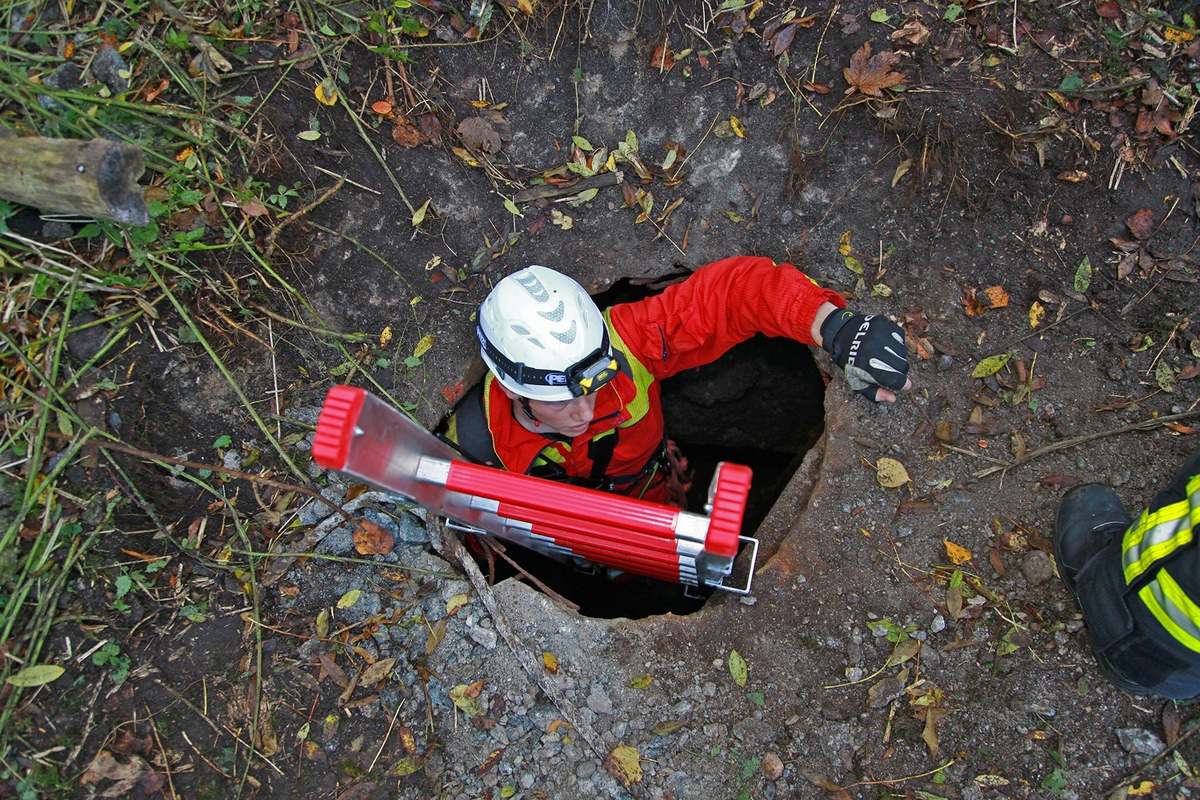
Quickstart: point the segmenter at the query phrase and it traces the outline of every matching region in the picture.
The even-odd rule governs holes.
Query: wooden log
[[[136,183],[144,171],[143,153],[139,147],[101,139],[89,140],[55,139],[40,137],[0,137],[0,197],[46,211],[81,215],[136,226],[148,224],[149,218],[141,187]]]

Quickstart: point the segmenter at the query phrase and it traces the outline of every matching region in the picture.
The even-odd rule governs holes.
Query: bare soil
[[[171,573],[118,614],[102,588],[77,581],[51,645],[74,670],[27,708],[37,747],[64,742],[79,796],[278,797],[1017,798],[1197,795],[1196,707],[1123,694],[1102,679],[1075,605],[1055,575],[1050,540],[1057,498],[1078,481],[1109,483],[1135,514],[1196,446],[1197,383],[1197,153],[1188,123],[1195,104],[1196,54],[1122,4],[1065,3],[971,4],[956,17],[943,4],[846,2],[796,10],[786,50],[769,23],[787,9],[777,4],[717,17],[712,4],[557,4],[511,23],[499,7],[483,41],[466,42],[444,13],[413,9],[432,29],[402,69],[354,43],[341,51],[347,100],[367,125],[361,136],[342,109],[315,100],[319,68],[263,71],[241,91],[270,98],[262,111],[263,179],[336,192],[280,232],[273,265],[303,296],[304,304],[232,263],[227,273],[277,314],[365,339],[352,343],[273,321],[273,352],[236,333],[221,345],[248,396],[276,403],[295,458],[306,465],[303,435],[329,384],[348,381],[390,396],[432,428],[478,372],[469,318],[496,278],[530,262],[559,268],[599,293],[623,279],[664,279],[738,252],[794,263],[860,308],[903,321],[914,345],[913,389],[891,408],[857,399],[817,352],[824,390],[824,430],[758,530],[764,546],[751,599],[719,592],[696,613],[613,620],[586,618],[514,579],[493,586],[498,613],[417,532],[374,566],[308,558],[275,583],[219,569],[222,548],[288,551],[316,521],[289,524],[299,496],[228,482],[257,539],[246,543],[212,498],[130,458],[131,479],[80,474],[129,494],[129,512],[96,557],[129,561],[122,551],[172,553]],[[272,461],[223,377],[189,344],[161,354],[148,341],[118,366],[124,391],[113,403],[123,440],[151,452],[209,460],[220,435]],[[545,198],[508,210],[504,201],[572,158],[573,135],[614,152],[633,130],[648,176],[621,162],[622,180],[581,203]],[[894,54],[904,82],[874,98],[849,89],[843,70],[864,44]],[[397,108],[441,135],[407,147],[393,139],[394,122],[368,110],[393,85]],[[110,670],[74,657],[100,635],[118,640],[132,670],[118,687]],[[336,610],[330,631],[317,638],[318,615],[356,587],[373,605]],[[885,489],[875,473],[880,457],[901,461],[912,481]],[[623,780],[612,755],[619,745],[637,750],[641,775]],[[479,715],[451,702],[452,687],[476,685]],[[385,679],[356,685],[372,661],[397,659]],[[203,525],[202,559],[172,548]],[[646,220],[627,203],[638,189],[654,194]],[[1008,363],[983,378],[972,377],[987,358],[1008,353]],[[124,786],[96,767],[106,757],[128,770]],[[260,730],[249,729],[255,692],[262,695]],[[287,56],[284,31],[263,50]],[[661,168],[673,142],[684,164]],[[313,487],[337,484],[312,468]],[[320,140],[297,139],[317,121]],[[405,359],[433,338],[415,367]],[[266,316],[251,329],[267,339]]]

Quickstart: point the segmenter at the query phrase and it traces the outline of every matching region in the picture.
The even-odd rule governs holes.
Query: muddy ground
[[[680,395],[673,420],[696,443],[773,450],[787,466],[823,407],[825,427],[758,530],[763,546],[750,598],[719,592],[691,614],[635,614],[605,592],[588,617],[513,579],[481,592],[441,548],[438,528],[389,503],[363,504],[399,541],[391,556],[357,556],[346,526],[324,537],[317,553],[375,563],[308,558],[281,576],[223,572],[170,547],[134,504],[108,551],[165,549],[189,603],[114,613],[102,586],[77,585],[52,645],[73,671],[27,709],[78,785],[74,796],[525,798],[986,798],[1195,797],[1196,707],[1127,695],[1108,685],[1091,659],[1086,628],[1054,571],[1049,541],[1057,498],[1075,482],[1107,482],[1135,513],[1197,446],[1197,255],[1196,46],[1122,3],[879,4],[850,0],[789,10],[777,3],[719,14],[715,4],[589,3],[496,14],[481,41],[468,41],[444,12],[410,9],[430,30],[402,69],[355,42],[337,51],[345,96],[365,127],[314,98],[320,63],[260,72],[241,91],[270,98],[261,110],[262,176],[326,198],[281,232],[272,263],[304,302],[267,283],[251,289],[277,314],[366,339],[347,343],[274,321],[272,354],[247,337],[228,342],[235,378],[258,401],[279,395],[292,456],[307,464],[306,433],[328,385],[345,380],[391,397],[431,428],[474,376],[470,314],[496,279],[529,262],[555,266],[600,293],[625,278],[665,280],[731,254],[752,253],[795,264],[858,307],[905,323],[914,349],[913,389],[891,408],[856,398],[820,354],[801,348],[794,376],[756,351]],[[213,441],[230,434],[234,453],[262,450],[226,382],[191,344],[156,353],[147,342],[115,403],[124,441],[153,452],[214,461]],[[228,515],[194,490],[148,468],[138,478],[159,524],[179,540],[207,530],[197,549],[210,558],[233,546]],[[261,535],[253,547],[288,552],[330,512],[300,497],[278,503],[230,481]],[[590,200],[567,194],[527,202],[517,195],[553,170],[635,142],[645,174],[626,158]],[[123,682],[76,654],[97,635],[118,639],[131,669]],[[863,45],[898,56],[849,95],[845,69]],[[309,467],[312,486],[345,503],[357,489]],[[900,461],[911,481],[883,487],[875,469],[882,457]],[[287,56],[289,21],[283,17],[261,57]],[[262,690],[260,730],[249,729],[254,690]],[[393,117],[370,110],[393,87]],[[717,398],[735,403],[696,421]],[[335,607],[353,589],[359,604]]]

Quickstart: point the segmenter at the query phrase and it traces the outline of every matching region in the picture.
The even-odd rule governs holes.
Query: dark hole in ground
[[[688,500],[691,512],[703,513],[708,487],[718,462],[725,461],[748,465],[755,471],[742,527],[743,535],[753,535],[823,429],[824,381],[808,346],[791,340],[758,336],[733,348],[716,362],[666,380],[661,387],[667,434],[679,445],[695,475]],[[630,575],[613,581],[601,570],[591,575],[506,542],[506,551],[523,568],[580,608],[580,613],[590,617],[637,619],[665,613],[689,614],[699,610],[714,592]],[[650,296],[657,291],[624,279],[594,298],[601,308]],[[496,565],[497,581],[515,573],[498,558]]]

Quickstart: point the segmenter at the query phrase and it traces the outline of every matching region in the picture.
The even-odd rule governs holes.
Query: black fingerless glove
[[[822,346],[830,355],[835,364],[842,368],[852,389],[873,402],[877,401],[878,386],[898,391],[905,386],[909,370],[908,353],[902,328],[883,315],[867,315],[846,309],[839,309],[831,313],[822,324],[820,331],[823,342]]]

